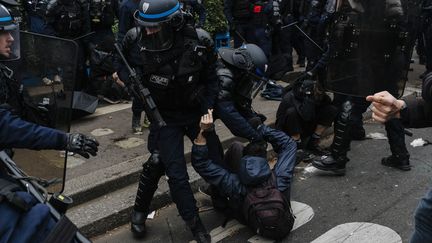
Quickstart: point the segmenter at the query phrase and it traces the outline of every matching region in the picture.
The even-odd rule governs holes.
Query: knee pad
[[[158,152],[156,151],[153,153],[152,153],[148,160],[143,164],[143,172],[142,172],[145,177],[151,178],[158,177],[158,178],[163,175],[164,171],[164,166],[161,160],[160,161],[160,156]]]

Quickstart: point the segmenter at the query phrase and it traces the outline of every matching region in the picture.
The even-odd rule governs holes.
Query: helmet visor
[[[144,27],[142,30],[141,45],[144,50],[149,51],[162,51],[167,50],[171,48],[173,44],[174,32],[172,27],[167,23],[160,23],[159,25]]]
[[[20,45],[19,32],[19,28],[14,28],[16,29],[6,30],[0,30],[0,60],[3,61],[11,61],[16,60],[20,58]]]

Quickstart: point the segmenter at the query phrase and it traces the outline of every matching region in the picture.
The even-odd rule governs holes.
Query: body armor
[[[334,23],[331,27],[329,40],[329,62],[327,71],[327,80],[324,85],[326,89],[334,92],[356,96],[364,96],[378,92],[382,90],[387,90],[396,96],[401,96],[406,81],[413,44],[406,7],[405,1],[377,0],[365,0],[361,1],[345,1],[336,7],[338,11],[335,16]]]
[[[178,111],[199,107],[199,101],[203,94],[203,86],[200,81],[203,78],[201,73],[207,62],[207,48],[199,45],[199,41],[196,32],[192,27],[186,26],[181,31],[175,32],[174,43],[170,50],[157,52],[147,51],[140,46],[141,28],[137,27],[127,33],[125,38],[127,47],[133,43],[137,43],[139,50],[139,55],[142,65],[137,70],[142,79],[143,84],[149,89],[157,106],[162,112],[167,110]]]
[[[115,18],[114,7],[112,1],[113,0],[92,0],[90,4],[89,12],[91,23],[93,27],[111,27],[114,23]]]

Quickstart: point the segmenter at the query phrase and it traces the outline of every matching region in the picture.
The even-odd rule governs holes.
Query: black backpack
[[[263,183],[260,187],[248,188],[248,194],[247,194],[243,204],[243,212],[247,225],[253,229],[257,234],[272,239],[279,240],[289,235],[294,223],[295,218],[292,213],[290,202],[285,197],[277,188],[275,175],[272,172],[272,175],[267,182]]]

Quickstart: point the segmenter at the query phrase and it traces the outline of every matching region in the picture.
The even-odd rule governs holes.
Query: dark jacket
[[[164,120],[169,124],[187,124],[191,122],[196,122],[202,115],[207,113],[207,109],[213,108],[218,90],[218,83],[213,60],[209,60],[208,55],[198,55],[196,51],[199,44],[198,36],[195,29],[191,26],[186,24],[181,30],[175,31],[174,36],[173,45],[169,50],[153,52],[142,50],[140,41],[141,37],[141,27],[135,27],[128,31],[122,42],[122,50],[130,66],[135,69],[141,81],[149,90],[156,105]],[[129,85],[129,73],[123,62],[117,58],[115,61],[115,67],[121,80]],[[162,78],[164,82],[160,81]]]
[[[206,145],[195,145],[194,143],[192,150],[192,164],[195,170],[209,183],[217,187],[228,197],[235,200],[243,200],[247,193],[247,188],[240,178],[245,178],[246,175],[239,176],[238,174],[232,173],[212,161],[208,157],[208,149]],[[281,131],[269,127],[262,124],[258,129],[259,133],[261,133],[265,140],[272,144],[274,151],[278,153],[278,159],[276,164],[273,169],[275,175],[277,180],[277,189],[283,192],[290,190],[291,183],[294,171],[295,163],[296,143],[291,138]],[[269,173],[265,169],[255,168],[251,168],[249,174],[254,174],[257,178]],[[255,162],[246,160],[258,160],[263,158],[246,156],[241,159],[248,163]]]
[[[128,30],[135,26],[134,19],[133,15],[136,10],[138,10],[139,1],[137,0],[126,0],[121,3],[119,9],[119,13],[118,20],[119,18],[118,27],[117,39],[120,44]]]
[[[34,149],[38,150],[43,149],[54,149],[58,150],[65,149],[67,142],[67,134],[61,131],[37,125],[33,123],[27,122],[12,114],[9,110],[0,107],[0,149],[11,148],[19,148]]]
[[[432,103],[426,101],[420,97],[417,97],[412,95],[403,98],[407,105],[407,108],[401,111],[401,117],[403,122],[406,127],[418,128],[427,127],[432,127]]]
[[[246,77],[246,73],[238,69],[230,68],[221,61],[217,62],[217,68],[216,72],[219,80],[219,94],[215,106],[216,110],[216,114],[233,134],[233,135],[253,141],[262,140],[261,136],[257,132],[248,122],[251,118],[257,117],[257,114],[253,111],[251,106],[252,102],[251,95],[254,83],[250,78]]]

